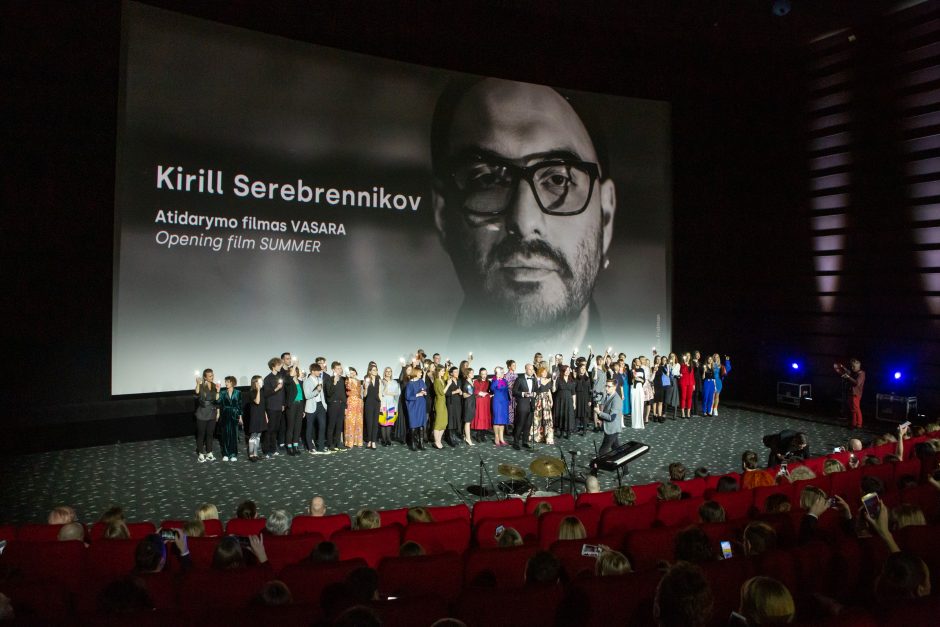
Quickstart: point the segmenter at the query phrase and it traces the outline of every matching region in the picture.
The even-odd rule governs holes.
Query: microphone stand
[[[501,498],[487,467],[485,466],[484,461],[482,455],[478,453],[480,457],[481,476],[480,479],[482,486],[482,473],[485,472],[490,485],[490,489],[495,496],[496,494],[497,500],[504,500],[509,496]]]

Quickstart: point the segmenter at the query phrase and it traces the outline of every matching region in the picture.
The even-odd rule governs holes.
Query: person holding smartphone
[[[269,374],[264,377],[262,392],[265,402],[265,408],[267,419],[267,426],[263,448],[266,458],[278,456],[277,445],[278,434],[283,428],[283,416],[286,405],[285,383],[281,371],[282,362],[280,358],[274,357],[268,361]]]
[[[256,374],[251,380],[248,404],[248,421],[247,430],[249,434],[248,447],[249,462],[257,462],[262,451],[261,443],[262,435],[267,429],[268,420],[263,399],[263,378]]]
[[[326,417],[327,413],[323,387],[323,375],[322,368],[319,363],[315,362],[309,366],[309,375],[303,380],[303,390],[305,399],[306,435],[308,450],[310,454],[329,454],[329,451],[326,446]]]

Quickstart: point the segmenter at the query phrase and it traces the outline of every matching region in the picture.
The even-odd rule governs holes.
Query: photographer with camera
[[[792,459],[805,460],[811,456],[809,451],[807,438],[805,433],[786,429],[778,433],[765,436],[762,440],[763,444],[770,449],[768,460],[768,468],[784,463]]]
[[[621,415],[623,402],[616,389],[616,380],[608,379],[605,385],[605,394],[599,401],[594,403],[593,410],[596,424],[603,424],[604,438],[597,456],[602,456],[619,445],[618,438],[622,428]]]

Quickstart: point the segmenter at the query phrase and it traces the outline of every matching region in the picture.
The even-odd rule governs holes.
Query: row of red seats
[[[474,625],[536,624],[546,618],[551,623],[565,595],[559,588],[521,590],[526,564],[538,547],[473,550],[464,557],[449,552],[431,556],[383,559],[378,565],[379,596],[419,599],[430,593],[437,617],[455,615]],[[729,612],[737,608],[740,586],[749,577],[760,574],[777,578],[789,587],[799,606],[809,606],[812,595],[819,592],[845,603],[862,603],[888,551],[880,540],[839,537],[835,541],[772,551],[753,559],[738,557],[702,565],[715,597],[715,624],[723,624]],[[366,564],[361,558],[333,563],[288,565],[276,572],[270,568],[251,568],[234,571],[196,570],[181,578],[167,572],[143,577],[154,602],[167,615],[175,608],[190,612],[209,609],[226,610],[248,607],[266,581],[276,577],[288,586],[296,603],[309,609],[284,612],[298,619],[316,617],[322,593],[330,585],[344,581],[353,570]],[[609,625],[613,618],[622,624],[647,613],[661,572],[653,568],[638,568],[635,574],[606,578],[592,578],[593,559],[579,556],[582,540],[557,542],[549,549],[561,559],[576,592],[589,601],[581,606],[583,625]],[[44,619],[54,621],[74,612],[93,613],[96,595],[111,578],[86,574],[72,593],[62,578],[68,569],[60,569],[55,577],[22,577],[18,583],[0,583],[0,590]],[[935,527],[906,527],[895,535],[901,547],[923,556],[932,573],[940,572],[940,547],[935,540],[940,528]],[[677,529],[636,531],[628,540],[628,549],[656,547],[659,551],[658,559],[673,559],[666,536]],[[611,616],[610,600],[616,599],[616,616]],[[33,554],[33,569],[45,557]],[[533,606],[523,601],[529,597],[540,602]],[[61,543],[57,546],[74,546],[78,543]],[[385,624],[399,624],[392,618]]]

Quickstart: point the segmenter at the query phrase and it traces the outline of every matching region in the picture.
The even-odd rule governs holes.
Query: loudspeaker
[[[895,423],[901,423],[909,420],[917,416],[917,397],[899,396],[891,394],[876,394],[876,420]]]

